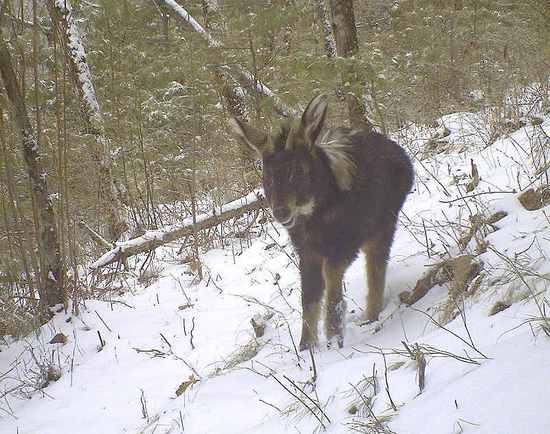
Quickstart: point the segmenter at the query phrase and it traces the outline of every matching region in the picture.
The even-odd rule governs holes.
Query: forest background
[[[413,122],[431,126],[440,115],[461,110],[485,113],[489,127],[488,143],[525,122],[520,103],[524,87],[535,85],[535,94],[549,108],[550,5],[544,0],[374,0],[370,1],[278,0],[250,1],[228,0],[175,1],[77,0],[3,0],[0,4],[0,181],[0,335],[23,335],[47,319],[53,306],[65,305],[77,309],[81,300],[100,295],[104,289],[86,267],[114,243],[204,212],[211,213],[231,199],[242,197],[259,185],[259,169],[230,135],[227,120],[234,115],[268,129],[303,107],[316,93],[333,93],[331,124],[364,125],[391,134]],[[200,265],[200,253],[215,242],[205,234],[197,234],[181,253],[181,259]]]

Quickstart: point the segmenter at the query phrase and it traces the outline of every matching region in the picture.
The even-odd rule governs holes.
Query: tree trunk
[[[106,134],[104,120],[96,96],[83,44],[81,40],[79,31],[72,14],[72,10],[69,0],[47,0],[46,4],[52,21],[69,66],[71,79],[78,91],[81,108],[81,112],[85,125],[85,132],[94,136],[94,143],[91,147],[90,152],[96,166],[99,178],[100,196],[108,217],[108,239],[117,240],[123,232],[127,230],[127,225],[122,216],[123,205],[118,195],[112,172],[112,160],[110,154],[110,141]]]
[[[347,58],[353,57],[358,51],[358,43],[353,4],[353,0],[330,0],[332,22],[332,26],[336,47],[336,53],[338,57]],[[361,100],[362,95],[358,96],[353,92],[352,87],[358,83],[363,90],[365,86],[365,82],[360,72],[353,62],[345,64],[342,74],[342,85],[344,96],[348,110],[349,119],[352,128],[363,128],[372,129],[372,126],[367,119],[364,106]]]
[[[22,93],[18,85],[10,54],[5,43],[0,39],[0,72],[8,97],[14,109],[16,123],[21,133],[23,153],[34,199],[38,210],[39,232],[39,249],[40,265],[43,285],[40,289],[40,302],[44,312],[48,306],[53,306],[60,303],[65,304],[65,293],[61,283],[62,271],[62,265],[55,218],[52,201],[50,201],[47,182],[47,173],[39,153],[39,144],[33,131],[27,111]]]
[[[322,32],[323,38],[323,43],[324,47],[327,57],[332,58],[336,57],[336,47],[334,37],[332,31],[330,22],[327,16],[325,0],[315,0],[314,4],[314,8],[315,20],[316,20],[318,29]]]

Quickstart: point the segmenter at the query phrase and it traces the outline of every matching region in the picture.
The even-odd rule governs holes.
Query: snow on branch
[[[252,192],[247,196],[232,202],[223,206],[220,214],[215,215],[203,214],[197,216],[194,224],[191,216],[179,224],[168,227],[155,230],[149,230],[142,236],[126,241],[117,243],[115,247],[104,254],[89,267],[92,269],[97,269],[123,260],[131,256],[150,251],[176,240],[193,234],[199,231],[216,226],[224,221],[239,217],[247,212],[260,209],[264,207],[265,203],[262,197],[256,192]]]
[[[194,30],[198,32],[203,38],[207,40],[209,47],[221,47],[221,42],[212,37],[189,13],[188,11],[181,6],[174,0],[162,0],[165,4],[173,9],[179,17],[186,21],[190,25],[192,26]]]
[[[238,75],[238,81],[242,82],[259,93],[271,99],[277,112],[283,116],[287,117],[292,116],[296,116],[297,112],[293,109],[287,106],[276,96],[272,90],[255,77],[252,73],[248,71],[240,65],[225,66],[224,68]],[[188,11],[181,6],[174,0],[161,0],[177,14],[177,16],[186,22],[208,42],[209,47],[216,48],[220,48],[222,45],[220,41],[212,37],[208,31],[203,27],[190,15]]]

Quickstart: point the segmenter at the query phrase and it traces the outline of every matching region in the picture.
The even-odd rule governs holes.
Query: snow
[[[362,256],[352,265],[345,275],[347,307],[345,348],[326,350],[323,339],[314,357],[317,376],[313,384],[313,366],[309,353],[295,353],[301,322],[299,279],[287,234],[278,224],[235,257],[230,249],[207,251],[201,258],[208,278],[198,284],[185,265],[159,261],[161,277],[146,288],[134,282],[133,289],[122,295],[108,294],[105,300],[86,300],[79,316],[59,312],[49,323],[20,341],[8,340],[0,348],[0,395],[11,388],[30,383],[0,400],[0,433],[202,433],[279,434],[283,432],[309,433],[322,431],[319,421],[279,384],[276,379],[308,404],[314,404],[292,386],[291,380],[323,407],[326,417],[317,412],[328,433],[349,433],[352,422],[364,423],[368,418],[348,413],[353,387],[375,370],[378,386],[371,405],[376,417],[391,416],[386,429],[399,434],[493,433],[506,434],[549,433],[550,421],[547,378],[550,367],[550,341],[543,331],[539,306],[547,304],[550,276],[550,207],[528,212],[517,201],[517,192],[541,181],[531,158],[538,139],[550,133],[550,116],[539,126],[529,125],[486,146],[482,116],[474,113],[454,113],[439,120],[450,131],[448,151],[416,163],[417,183],[405,206],[389,265],[384,310],[378,323],[361,326],[365,299],[365,278]],[[437,286],[410,308],[399,304],[398,293],[411,289],[430,264],[438,262],[447,252],[458,255],[457,230],[467,228],[470,214],[481,212],[488,216],[497,210],[509,213],[485,237],[490,247],[476,258],[483,261],[485,277],[476,293],[460,302],[462,314],[441,328],[433,324],[427,315],[437,318],[448,299],[447,286]],[[418,343],[470,359],[471,363],[427,354],[425,390],[419,394],[415,361],[406,355],[404,341],[411,349]],[[34,391],[37,362],[61,367],[62,377],[39,391]],[[432,131],[422,126],[410,126],[400,135],[412,151],[421,147]],[[264,336],[256,340],[249,319],[271,313]],[[479,185],[471,194],[464,191],[472,159],[482,177]],[[497,300],[510,304],[510,308],[489,317],[489,312]],[[177,397],[175,391],[191,376],[198,380]],[[66,344],[47,343],[59,331],[69,338]],[[240,205],[239,201],[224,206],[224,211]],[[473,252],[476,243],[472,240],[465,251]],[[430,259],[425,244],[426,237],[430,244]],[[398,411],[391,409],[390,395]],[[386,389],[385,363],[389,393]]]

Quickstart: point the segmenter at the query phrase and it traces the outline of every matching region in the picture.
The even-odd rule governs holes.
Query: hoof
[[[315,342],[306,341],[302,340],[299,345],[299,352],[307,350],[308,351],[315,348]]]

